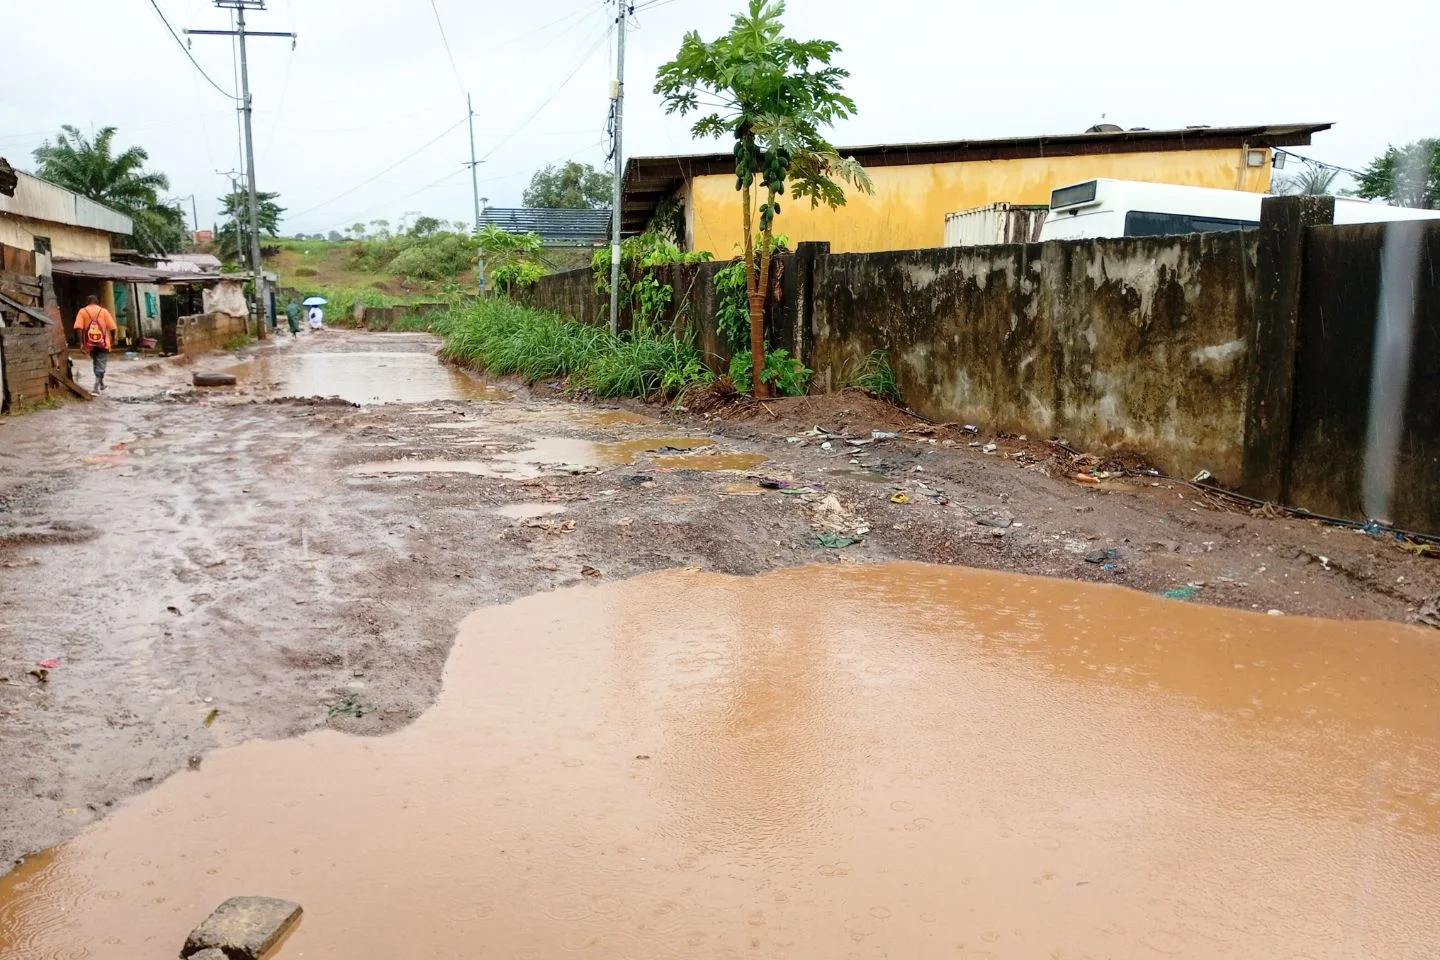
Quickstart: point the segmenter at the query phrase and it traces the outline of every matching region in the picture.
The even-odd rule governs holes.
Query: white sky
[[[1299,151],[1344,166],[1359,167],[1387,145],[1440,134],[1435,37],[1440,35],[1440,5],[1430,0],[1381,0],[1372,7],[1320,0],[1302,6],[1219,0],[1202,5],[1163,0],[1037,0],[964,4],[957,0],[790,0],[787,21],[793,36],[837,39],[860,113],[832,134],[838,145],[1081,131],[1102,118],[1129,127],[1333,121],[1337,127]],[[250,16],[251,29],[298,31],[297,51],[286,40],[254,39],[251,56],[259,187],[281,192],[285,233],[322,231],[414,211],[468,222],[472,209],[464,123],[407,162],[342,196],[466,116],[461,86],[449,64],[429,0],[270,0],[268,11]],[[172,196],[197,195],[201,227],[210,227],[228,180],[214,171],[240,168],[234,110],[191,67],[146,0],[3,0],[5,68],[10,81],[0,89],[0,153],[22,169],[32,166],[30,151],[61,124],[118,126],[120,145],[141,144],[172,182]],[[614,7],[599,0],[436,0],[465,86],[475,97],[482,194],[495,206],[516,206],[533,170],[568,157],[601,165],[613,46],[604,39]],[[653,9],[638,9],[627,55],[626,156],[729,148],[727,143],[693,143],[685,120],[664,115],[651,91],[655,69],[673,54],[686,29],[717,36],[744,0],[654,0]],[[156,0],[175,28],[228,28],[228,16],[206,0]],[[194,56],[223,87],[235,89],[229,40],[195,37]]]

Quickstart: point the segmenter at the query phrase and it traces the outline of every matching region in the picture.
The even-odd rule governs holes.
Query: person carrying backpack
[[[113,338],[118,329],[113,314],[100,305],[97,297],[92,295],[87,298],[87,305],[78,312],[74,324],[81,346],[91,357],[95,379],[95,391],[100,392],[106,390],[104,381],[109,352],[113,345]]]

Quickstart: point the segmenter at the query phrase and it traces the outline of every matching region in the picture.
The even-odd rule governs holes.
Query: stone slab
[[[300,917],[303,908],[297,903],[268,897],[242,896],[226,900],[190,934],[181,952],[181,958],[194,958],[218,949],[227,960],[258,960]]]

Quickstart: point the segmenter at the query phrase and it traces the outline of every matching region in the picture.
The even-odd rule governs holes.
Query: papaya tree
[[[828,40],[798,41],[784,35],[785,0],[749,0],[747,12],[735,15],[729,33],[707,42],[694,31],[686,33],[676,57],[659,68],[655,89],[670,114],[699,114],[691,129],[697,137],[733,137],[737,191],[741,197],[743,242],[754,390],[757,396],[766,396],[763,316],[769,284],[775,221],[786,195],[833,209],[846,203],[845,184],[869,194],[874,187],[854,158],[842,158],[821,131],[854,114],[856,105],[842,90],[850,72],[831,63],[840,46]]]

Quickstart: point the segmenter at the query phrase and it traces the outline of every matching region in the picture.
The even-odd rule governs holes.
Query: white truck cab
[[[1261,204],[1267,195],[1252,192],[1100,178],[1065,186],[1052,190],[1050,210],[1040,231],[1040,240],[1151,236],[1251,229],[1259,226]],[[1349,198],[1335,198],[1335,224],[1440,219],[1440,211],[1398,207]]]

